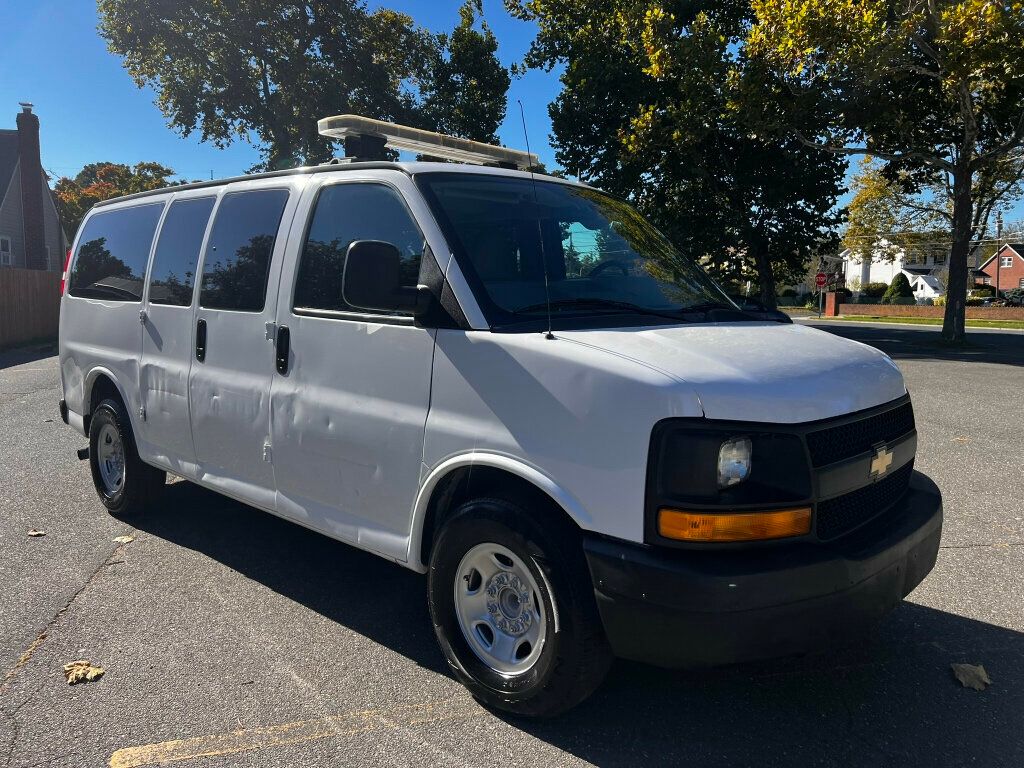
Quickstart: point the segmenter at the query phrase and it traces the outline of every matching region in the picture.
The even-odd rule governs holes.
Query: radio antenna
[[[552,316],[549,281],[548,267],[544,244],[544,238],[540,213],[534,167],[532,163],[529,168],[538,232],[538,237],[544,277],[545,298],[547,321],[547,330],[545,334],[546,339],[555,339],[552,330]],[[525,113],[521,99],[517,99],[520,112],[526,146],[528,155],[532,157],[529,139],[525,119]]]

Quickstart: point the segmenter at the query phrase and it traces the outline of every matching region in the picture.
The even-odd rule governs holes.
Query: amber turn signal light
[[[667,508],[660,509],[658,515],[658,532],[663,537],[682,541],[697,542],[733,542],[775,539],[809,534],[811,527],[811,507],[796,508],[758,512],[731,513],[691,512]]]

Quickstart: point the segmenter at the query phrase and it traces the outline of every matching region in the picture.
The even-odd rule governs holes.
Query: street
[[[261,766],[665,765],[852,766],[1019,766],[1024,764],[1024,462],[1024,334],[969,331],[970,348],[958,352],[938,344],[937,330],[803,322],[879,347],[897,359],[913,396],[919,435],[918,467],[939,483],[946,504],[943,543],[935,571],[866,641],[801,658],[696,672],[669,672],[620,660],[598,693],[562,718],[539,722],[501,718],[481,708],[447,672],[428,619],[424,577],[185,482],[171,482],[158,509],[129,522],[109,517],[93,491],[88,465],[74,455],[86,442],[57,416],[58,372],[54,347],[0,353],[0,469],[5,483],[0,503],[0,766]],[[960,687],[949,667],[958,661],[984,665],[994,683],[982,692]],[[68,686],[62,665],[82,657],[107,670],[98,682]]]

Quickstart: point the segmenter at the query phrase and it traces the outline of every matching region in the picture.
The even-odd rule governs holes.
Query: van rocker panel
[[[799,543],[725,550],[667,551],[591,535],[585,539],[584,546],[604,627],[615,655],[668,667],[701,667],[785,656],[839,644],[887,614],[924,579],[934,565],[941,537],[942,503],[938,487],[924,475],[915,471],[907,494],[891,509],[863,530],[829,544]]]

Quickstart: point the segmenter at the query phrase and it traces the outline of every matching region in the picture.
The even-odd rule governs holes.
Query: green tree
[[[494,74],[502,68],[493,55],[493,37],[486,28],[477,31],[471,18],[480,5],[470,0],[454,33],[440,36],[415,26],[411,17],[385,8],[370,13],[362,0],[313,0],[301,4],[287,0],[98,0],[101,33],[139,87],[150,86],[157,92],[157,103],[172,128],[186,136],[197,130],[202,139],[223,147],[239,139],[251,141],[263,150],[262,168],[274,169],[323,162],[332,156],[332,144],[316,132],[319,117],[349,113],[427,127],[442,114],[459,135],[491,135],[504,115],[504,96],[508,83]]]
[[[761,121],[833,156],[868,154],[884,162],[887,178],[899,181],[904,190],[942,189],[950,205],[935,207],[947,214],[952,238],[943,338],[963,343],[969,255],[987,226],[993,203],[1020,180],[1020,148],[1024,142],[1024,59],[1016,52],[1024,32],[1024,1],[973,0],[752,0],[756,19],[746,45],[756,65],[746,87],[752,99],[761,98]]]
[[[882,298],[882,303],[896,303],[895,299],[904,299],[913,297],[913,291],[907,276],[902,272],[898,272],[893,278],[888,288]]]
[[[63,229],[69,236],[73,237],[86,213],[97,202],[120,196],[169,186],[175,183],[169,178],[175,175],[174,170],[154,162],[142,162],[132,166],[108,162],[86,164],[81,171],[73,177],[60,177],[55,186],[55,195]]]
[[[752,16],[747,0],[672,4],[650,0],[603,0],[587,3],[567,3],[560,0],[506,0],[513,14],[537,21],[540,31],[526,59],[528,66],[551,68],[564,63],[563,91],[550,107],[559,161],[572,172],[636,203],[685,252],[700,260],[719,278],[754,273],[762,302],[775,306],[777,284],[801,277],[814,251],[836,244],[840,214],[835,208],[842,186],[845,160],[817,155],[795,139],[753,129],[740,85],[749,62],[742,47]]]
[[[450,35],[437,35],[437,46],[432,49],[430,65],[418,84],[422,102],[422,114],[418,119],[430,130],[489,143],[497,143],[496,130],[505,117],[507,94],[510,83],[510,72],[497,59],[497,40],[486,22],[477,20],[482,14],[482,0],[468,0],[460,9],[460,22]]]

